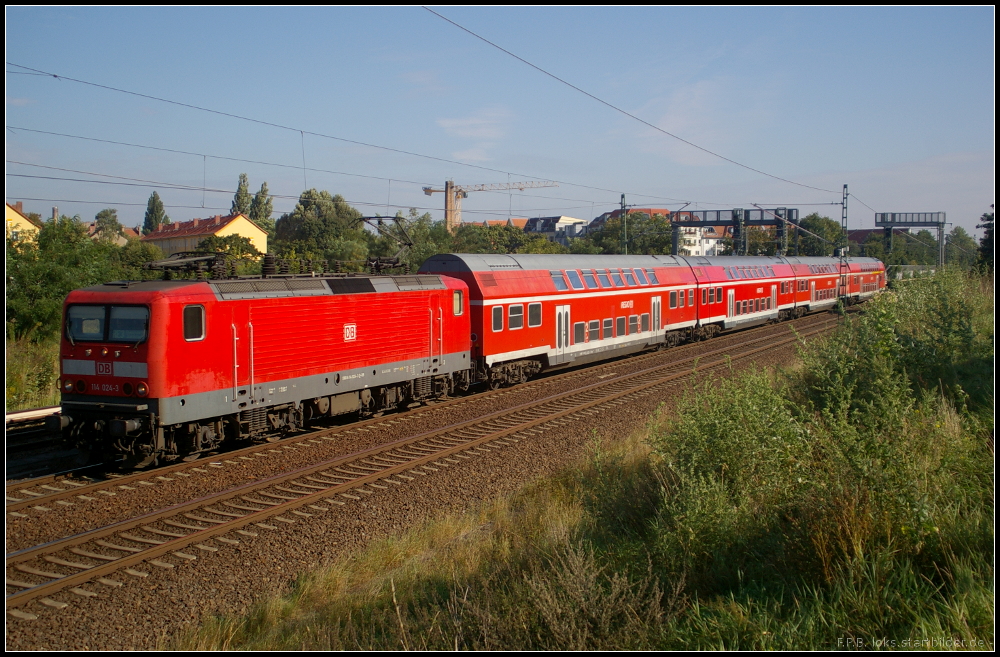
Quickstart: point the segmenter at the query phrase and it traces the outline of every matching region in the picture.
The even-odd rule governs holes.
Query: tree
[[[961,227],[957,226],[946,236],[945,255],[945,263],[957,266],[963,269],[969,269],[975,265],[978,257],[976,241]]]
[[[347,269],[361,270],[368,253],[369,234],[357,220],[363,215],[348,204],[342,196],[311,189],[302,193],[294,210],[281,216],[275,223],[275,254],[290,257],[293,253],[298,257],[356,262]]]
[[[202,251],[211,251],[225,253],[237,257],[256,256],[261,255],[248,237],[233,234],[223,237],[212,235],[199,242],[197,246],[197,250]]]
[[[977,228],[984,228],[984,234],[980,241],[979,256],[979,264],[991,273],[994,269],[994,212],[982,214],[981,219],[981,223],[977,224]]]
[[[98,235],[98,238],[104,241],[116,241],[118,237],[123,236],[124,230],[117,217],[117,210],[109,208],[99,211],[95,217],[95,231]]]
[[[249,192],[249,185],[247,173],[241,173],[239,176],[238,187],[232,203],[230,213],[231,215],[240,214],[248,216],[250,212],[252,203],[252,198]]]
[[[798,239],[798,254],[805,256],[832,256],[835,249],[843,244],[843,237],[840,223],[827,217],[822,217],[817,213],[813,213],[800,220],[800,227],[814,234],[802,233],[797,238],[793,238],[790,248],[790,253],[795,253],[795,239]]]
[[[250,205],[248,217],[255,224],[267,232],[270,238],[274,237],[275,233],[275,222],[270,218],[273,211],[273,197],[269,195],[267,184],[265,181],[260,189],[254,197]]]
[[[148,234],[154,232],[162,224],[170,224],[170,219],[165,213],[163,202],[155,190],[150,197],[147,204],[147,208],[144,219],[143,230],[143,234]]]

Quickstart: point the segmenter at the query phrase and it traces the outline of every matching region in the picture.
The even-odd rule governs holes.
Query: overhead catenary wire
[[[513,172],[405,150],[397,148],[373,144],[272,122],[165,98],[119,88],[76,78],[69,77],[7,61],[7,65],[31,71],[57,80],[73,82],[84,85],[195,110],[275,128],[342,142],[460,166],[498,173],[514,175],[541,180],[546,179],[561,185],[571,186],[616,194],[625,193],[630,196],[682,203],[698,203],[723,207],[732,207],[731,203],[720,203],[708,201],[694,201],[687,199],[646,194],[619,189],[613,189],[537,176],[532,174]],[[831,191],[799,184],[804,187],[827,192]]]
[[[646,126],[701,151],[742,168],[779,181],[809,189],[831,193],[836,193],[835,191],[804,184],[772,174],[739,162],[703,147],[657,126],[565,80],[534,64],[506,49],[424,5],[424,9],[465,32],[516,59],[541,73],[613,110],[641,123]]]

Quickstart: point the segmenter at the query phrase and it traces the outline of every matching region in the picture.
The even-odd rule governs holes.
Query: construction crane
[[[486,184],[466,186],[456,185],[450,180],[445,183],[444,189],[436,189],[429,187],[422,187],[425,194],[429,196],[436,192],[443,192],[445,196],[445,224],[448,231],[452,234],[461,223],[461,200],[468,197],[468,192],[483,191],[498,191],[516,189],[523,190],[529,188],[558,187],[556,183],[551,181]]]

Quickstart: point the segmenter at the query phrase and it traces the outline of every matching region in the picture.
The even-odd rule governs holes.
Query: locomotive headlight
[[[136,392],[139,396],[144,397],[148,395],[148,387],[145,382],[141,382],[136,385]]]
[[[77,392],[82,393],[86,392],[86,383],[82,380],[78,380],[76,383],[75,387]]]
[[[107,356],[109,352],[108,347],[107,349],[106,347],[101,349],[101,356]]]
[[[67,380],[63,381],[62,386],[62,390],[68,393],[73,391],[74,387],[74,382],[68,378]]]

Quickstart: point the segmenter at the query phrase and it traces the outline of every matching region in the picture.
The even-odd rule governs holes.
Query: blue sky
[[[423,195],[421,185],[500,183],[525,180],[559,180],[559,188],[472,194],[464,202],[464,220],[564,214],[589,219],[616,206],[623,191],[629,204],[659,207],[721,208],[783,205],[840,217],[840,189],[850,185],[849,228],[873,227],[875,212],[946,211],[949,221],[970,231],[995,198],[994,8],[443,8],[436,11],[519,56],[631,114],[713,152],[800,186],[747,170],[697,150],[588,98],[420,8],[6,8],[6,199],[47,216],[53,207],[89,219],[103,207],[116,207],[125,225],[140,225],[147,197],[157,189],[174,221],[227,212],[240,172],[248,173],[253,192],[266,180],[275,198],[276,216],[290,210],[305,185],[341,194],[367,214],[388,213],[413,205],[442,219],[443,197]],[[15,65],[285,126],[278,128],[27,72]],[[184,153],[89,141],[75,137],[130,143]],[[431,157],[361,146],[352,140]]]

